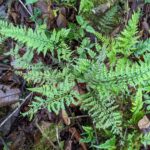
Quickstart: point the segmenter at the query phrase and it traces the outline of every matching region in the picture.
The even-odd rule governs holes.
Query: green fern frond
[[[6,38],[7,37],[1,36],[0,37],[0,44],[3,43],[3,42]]]
[[[112,98],[111,94],[115,96],[121,92],[124,93],[124,91],[128,91],[128,85],[134,86],[134,87],[138,85],[144,86],[150,78],[150,63],[148,62],[141,62],[140,64],[128,65],[129,64],[125,65],[121,68],[120,67],[113,70],[112,69],[108,70],[105,65],[100,66],[96,63],[92,65],[89,65],[92,67],[87,69],[89,70],[85,72],[84,73],[84,82],[88,83],[87,85],[89,89],[91,89],[98,92],[100,94],[94,94],[90,92],[89,97],[90,98],[86,97],[81,103],[83,103],[80,107],[88,111],[91,116],[96,124],[97,127],[101,129],[106,128],[111,128],[113,132],[119,134],[119,128],[120,130],[119,124],[121,124],[121,116],[117,109],[117,105],[115,103],[115,98]],[[138,108],[141,107],[142,106],[138,106]]]
[[[146,52],[150,52],[150,39],[147,39],[143,41],[140,41],[136,44],[135,49],[136,49],[135,54],[136,55],[141,55],[145,53]]]
[[[146,106],[146,110],[149,114],[150,110],[150,98],[149,94],[144,94],[144,103]],[[148,87],[148,91],[150,91],[150,87]]]
[[[75,73],[75,74],[80,73],[78,74],[84,73],[89,69],[91,65],[91,61],[87,59],[78,59],[75,66],[74,65]]]
[[[96,54],[93,50],[92,52],[92,48],[94,47],[94,44],[90,42],[90,39],[88,38],[84,38],[81,43],[80,47],[77,48],[77,53],[78,53],[80,58],[87,58],[89,55],[92,59],[93,58],[97,55]]]
[[[116,150],[117,146],[116,148],[116,137],[112,137],[111,139],[106,140],[106,142],[101,144],[97,146],[94,146],[95,148],[109,150]]]
[[[80,2],[79,13],[89,13],[91,11],[94,6],[94,5],[93,1],[89,0],[81,0]]]
[[[137,124],[139,120],[143,117],[144,114],[142,109],[143,109],[142,93],[142,90],[139,88],[136,94],[135,98],[132,102],[132,106],[131,110],[132,114],[132,119],[131,117],[130,123]]]
[[[150,145],[150,133],[148,133],[144,134],[141,138],[141,142],[145,147],[149,145]]]
[[[39,85],[48,84],[57,84],[57,82],[63,81],[66,76],[69,76],[71,80],[72,78],[73,80],[73,76],[71,76],[69,68],[65,67],[62,71],[56,70],[58,69],[52,69],[54,70],[44,67],[43,65],[43,68],[33,68],[27,72],[21,75],[26,79],[27,82],[31,82],[35,84],[41,84]]]
[[[32,49],[26,49],[25,53],[24,53],[21,57],[19,53],[21,45],[20,47],[20,45],[16,45],[14,49],[13,47],[9,52],[5,53],[5,55],[10,55],[13,59],[11,63],[12,66],[16,69],[25,69],[30,68],[33,64],[31,63],[34,55],[34,53]]]
[[[35,49],[37,49],[38,52],[40,52],[44,50],[44,53],[46,53],[49,48],[50,48],[51,44],[46,35],[44,32],[42,33],[38,31],[35,31],[34,33],[33,29],[27,29],[24,27],[18,27],[18,26],[16,27],[12,24],[11,23],[9,24],[6,22],[1,20],[0,23],[0,34],[1,34],[7,37],[10,37],[18,41],[19,42],[24,43],[29,47]]]
[[[87,110],[89,114],[93,119],[93,121],[96,125],[97,128],[105,130],[110,128],[113,133],[116,134],[121,134],[121,129],[122,119],[121,115],[117,110],[118,106],[115,103],[115,101],[111,96],[109,97],[102,96],[102,94],[97,96],[97,99],[96,96],[97,95],[96,93],[93,97],[91,93],[87,93],[89,94],[83,95],[81,102],[81,107],[83,110]]]
[[[98,29],[101,31],[99,32],[105,33],[105,34],[110,32],[111,31],[113,27],[116,22],[116,15],[118,10],[118,6],[116,5],[114,6],[108,10],[100,20],[99,22]]]
[[[133,114],[134,112],[135,114],[139,112],[142,108],[143,107],[142,96],[142,91],[140,88],[137,92],[135,99],[135,101],[133,101],[132,106],[133,106],[131,110]]]
[[[128,65],[129,64],[124,65],[121,69],[120,67],[115,69],[115,71],[111,70],[109,71],[104,64],[102,70],[99,70],[99,67],[95,64],[93,69],[89,70],[89,72],[85,75],[86,81],[92,85],[99,86],[99,88],[110,90],[117,89],[120,91],[126,89],[128,89],[128,85],[134,86],[135,87],[137,85],[145,85],[150,78],[150,63],[148,62],[141,62],[140,64]]]
[[[65,110],[65,103],[68,107],[70,104],[74,104],[76,105],[77,103],[75,99],[75,98],[79,100],[79,98],[78,93],[72,88],[76,85],[75,84],[72,80],[71,83],[66,76],[66,79],[62,82],[56,84],[44,85],[41,87],[29,88],[30,91],[34,92],[39,93],[46,97],[46,99],[40,98],[41,97],[36,97],[36,102],[35,100],[31,106],[31,110],[33,106],[34,109],[37,110],[36,107],[40,108],[44,106],[45,107],[51,112],[52,111],[58,114],[61,109]]]
[[[52,54],[54,57],[54,52],[56,48],[59,61],[60,60],[62,56],[63,59],[67,59],[69,58],[71,54],[69,49],[65,43],[64,40],[67,36],[70,30],[65,29],[61,29],[61,30],[57,32],[54,29],[49,39],[43,30],[43,32],[40,31],[42,30],[37,30],[33,31],[33,29],[29,28],[28,29],[24,27],[16,27],[12,24],[10,22],[10,24],[4,21],[0,20],[0,34],[5,36],[6,37],[10,37],[24,44],[26,44],[26,46],[32,49],[37,49],[37,52],[40,53],[42,52],[45,56],[49,50]]]
[[[99,32],[97,32],[94,28],[90,26],[88,21],[87,21],[81,16],[77,16],[76,18],[78,23],[81,27],[82,28],[86,31],[93,34],[97,37],[97,39],[103,43],[103,45],[108,45],[110,41],[110,39],[104,35],[103,35]]]
[[[134,47],[133,47],[138,41],[137,42],[138,36],[137,37],[138,29],[138,23],[140,15],[139,11],[138,13],[135,13],[133,14],[131,19],[129,20],[128,24],[124,30],[122,31],[120,36],[116,38],[117,42],[116,43],[118,48],[118,52],[120,52],[126,56],[128,56],[134,51]]]

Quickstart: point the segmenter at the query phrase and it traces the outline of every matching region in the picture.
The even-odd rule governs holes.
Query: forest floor
[[[88,113],[81,110],[79,105],[76,106],[72,104],[64,110],[62,110],[57,116],[54,112],[49,112],[46,108],[40,109],[31,121],[28,117],[23,117],[22,113],[28,111],[30,105],[35,95],[36,94],[27,90],[28,86],[27,81],[22,77],[16,74],[15,70],[12,66],[13,58],[10,56],[5,55],[13,46],[16,42],[9,38],[4,43],[0,45],[0,114],[0,150],[47,150],[57,149],[74,150],[85,150],[96,149],[91,147],[88,141],[82,142],[81,143],[81,139],[83,139],[86,128],[83,127],[86,126],[88,131],[92,133],[90,129],[94,130],[94,138],[95,144],[100,142],[98,137],[96,137],[98,131],[96,130],[91,118]],[[33,2],[28,0],[28,4],[23,0],[0,0],[0,15],[1,19],[7,20],[15,25],[20,25],[28,27],[35,29],[37,22],[42,22],[46,19],[46,29],[49,31],[55,28],[68,28],[69,23],[77,24],[76,17],[79,13],[79,9],[80,1],[77,0],[76,5],[68,3],[67,4],[60,1],[47,3],[43,0],[39,0],[38,2]],[[144,13],[144,15],[141,15],[139,23],[140,38],[144,40],[150,38],[150,4],[146,4],[143,2],[139,2],[135,0],[131,0],[128,2],[128,12],[122,12],[122,20],[125,20],[125,23],[130,18],[134,10],[140,8]],[[74,88],[81,94],[85,93],[86,89],[84,83],[78,83]],[[114,27],[110,35],[113,36],[120,32],[122,29],[124,24],[120,24]],[[46,58],[42,55],[35,55],[35,60],[39,58],[48,64],[50,63],[48,56],[47,58]],[[99,6],[100,11],[107,11],[108,7],[105,3]],[[72,41],[72,47],[76,47],[77,41],[74,41],[74,44]],[[90,36],[91,40],[92,40],[93,36]]]

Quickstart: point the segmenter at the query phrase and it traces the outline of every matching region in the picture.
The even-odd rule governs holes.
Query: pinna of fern
[[[104,130],[106,130],[110,129],[110,131],[114,134],[116,134],[122,136],[122,126],[121,128],[122,122],[122,116],[120,112],[118,110],[118,105],[117,105],[113,96],[109,95],[102,95],[106,93],[101,93],[101,92],[95,89],[93,90],[91,89],[88,94],[83,95],[80,102],[81,104],[81,108],[84,110],[88,111],[89,115],[92,117],[93,121],[93,122],[96,126],[96,128]]]
[[[75,85],[76,84],[72,81],[69,81],[68,77],[66,77],[66,79],[62,82],[60,82],[56,84],[47,84],[40,86],[42,87],[29,88],[30,91],[35,92],[41,94],[42,94],[42,96],[46,97],[45,99],[40,97],[35,97],[36,101],[33,102],[31,106],[31,110],[34,110],[34,113],[36,113],[36,111],[43,107],[46,107],[50,112],[52,111],[56,113],[57,115],[60,111],[65,109],[65,105],[68,106],[71,104],[73,104],[77,105],[75,98],[79,100],[80,99],[79,94],[77,91],[73,90],[73,88]]]
[[[125,29],[114,39],[111,41],[110,42],[108,50],[108,52],[107,56],[108,56],[110,61],[112,62],[116,62],[116,57],[118,53],[119,53],[123,54],[126,58],[132,54],[136,51],[135,45],[140,42],[138,40],[139,36],[137,35],[138,31],[138,23],[140,15],[140,12],[134,12],[131,18],[128,22],[128,25],[126,25]]]
[[[119,52],[123,53],[125,56],[129,56],[130,54],[134,52],[134,48],[133,48],[136,43],[139,42],[136,40],[140,37],[137,36],[138,30],[138,25],[140,14],[140,12],[135,13],[133,14],[131,19],[128,21],[128,25],[125,28],[121,33],[120,36],[118,36],[116,40],[117,40],[116,43],[118,47]]]

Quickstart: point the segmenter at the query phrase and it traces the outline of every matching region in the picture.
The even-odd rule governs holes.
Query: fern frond
[[[111,97],[103,96],[102,94],[97,96],[97,99],[96,96],[97,95],[96,93],[93,97],[91,93],[87,93],[89,94],[84,95],[82,100],[81,101],[81,107],[83,110],[87,110],[89,114],[93,119],[93,121],[96,125],[97,128],[102,129],[108,129],[110,128],[113,133],[116,134],[121,134],[121,127],[122,119],[121,115],[117,110],[118,106],[115,104],[115,100],[110,96]]]
[[[1,36],[0,37],[0,44],[3,43],[3,42],[6,38],[7,37]]]
[[[138,64],[131,65],[133,66],[127,64],[121,68],[120,67],[115,69],[115,71],[112,70],[108,71],[108,70],[104,65],[103,68],[100,72],[99,69],[100,68],[96,65],[93,69],[89,70],[89,71],[85,76],[87,81],[93,85],[101,87],[103,90],[103,88],[108,90],[108,89],[112,91],[113,89],[117,89],[120,91],[126,89],[128,89],[128,85],[134,86],[135,87],[137,85],[145,85],[150,78],[150,65],[149,61],[147,62],[141,62],[140,65]]]
[[[97,146],[94,146],[95,148],[109,150],[116,150],[117,149],[116,144],[116,137],[115,136],[110,139],[106,140],[106,142],[101,144]]]
[[[118,48],[117,50],[126,56],[128,56],[134,51],[134,47],[133,47],[138,41],[137,42],[138,36],[136,35],[138,31],[138,23],[140,15],[140,13],[138,12],[133,14],[131,19],[129,20],[128,24],[124,30],[122,31],[120,36],[116,38],[117,42],[116,43]]]
[[[4,21],[0,20],[0,34],[5,36],[6,37],[10,37],[24,44],[26,44],[26,46],[32,49],[37,49],[38,54],[39,53],[42,52],[45,56],[48,51],[50,51],[54,57],[54,50],[57,49],[58,51],[57,50],[59,61],[62,55],[64,58],[67,54],[67,60],[69,53],[70,55],[70,51],[65,43],[63,39],[66,38],[70,30],[64,29],[59,30],[61,31],[56,32],[56,30],[53,31],[49,39],[43,30],[43,32],[40,31],[42,30],[37,30],[33,31],[33,29],[29,28],[28,29],[24,27],[19,26],[15,27],[14,25],[10,23],[10,24]]]
[[[71,80],[72,78],[73,80],[73,76],[71,76],[69,68],[65,67],[62,71],[55,69],[52,70],[52,69],[47,68],[43,66],[43,68],[33,68],[27,72],[21,75],[26,79],[27,82],[31,82],[35,84],[41,84],[39,85],[48,84],[57,84],[57,82],[63,81],[66,76],[69,76]]]
[[[33,58],[34,54],[33,50],[29,49],[26,49],[26,51],[21,57],[19,53],[20,47],[19,45],[16,45],[14,49],[13,47],[9,52],[5,53],[5,55],[11,55],[9,56],[13,57],[13,59],[11,63],[12,66],[16,69],[23,69],[32,68],[30,67],[34,64],[31,63]]]
[[[105,33],[105,34],[110,32],[112,30],[114,23],[115,25],[116,19],[116,14],[118,10],[118,6],[116,5],[112,7],[104,14],[104,16],[100,19],[99,23],[98,28],[99,29],[101,33]]]
[[[75,72],[76,74],[76,72],[80,74],[83,73],[84,73],[89,69],[91,65],[91,61],[87,59],[78,59],[75,66],[74,65]]]
[[[61,109],[65,109],[65,103],[68,106],[73,103],[74,104],[76,105],[77,103],[75,99],[75,98],[79,99],[78,93],[74,90],[73,89],[74,85],[75,85],[73,81],[70,82],[66,76],[65,82],[59,82],[61,83],[47,85],[47,84],[42,86],[42,87],[29,88],[30,91],[34,92],[39,93],[46,97],[46,99],[40,98],[41,97],[36,97],[36,102],[35,100],[31,106],[31,110],[33,106],[34,109],[37,110],[36,107],[40,108],[44,106],[45,107],[51,112],[52,111],[58,114]]]
[[[4,21],[0,20],[0,34],[1,34],[7,37],[10,37],[18,41],[18,42],[25,43],[26,43],[27,46],[31,48],[36,49],[37,49],[39,53],[40,52],[44,50],[46,53],[47,51],[50,47],[51,46],[50,42],[44,32],[42,33],[38,31],[34,32],[33,29],[27,29],[24,27],[18,27],[18,26],[16,27],[12,24],[10,22],[10,24]]]
[[[140,88],[137,92],[135,99],[135,101],[133,101],[132,105],[133,105],[131,110],[133,114],[134,112],[135,114],[139,112],[142,108],[143,107],[142,96],[142,91]]]
[[[135,49],[136,47],[135,55],[141,55],[145,53],[146,52],[150,52],[150,39],[146,39],[145,41],[139,41],[137,45],[136,43]]]
[[[150,145],[150,133],[149,132],[145,134],[141,137],[141,142],[146,148],[146,146]]]
[[[76,18],[79,25],[81,25],[81,29],[82,28],[86,31],[93,34],[97,37],[97,39],[103,43],[103,45],[108,45],[110,41],[110,39],[104,35],[103,35],[99,32],[97,32],[94,28],[89,25],[89,21],[88,23],[86,20],[85,21],[83,17],[79,16],[76,17]]]
[[[150,96],[147,94],[145,94],[144,97],[144,103],[146,106],[147,113],[148,112],[150,112]],[[149,89],[150,89],[150,88],[149,87]]]
[[[81,0],[80,2],[79,13],[89,13],[90,11],[94,6],[93,1],[89,0]]]
[[[133,124],[137,124],[139,120],[143,117],[143,113],[144,114],[142,109],[143,107],[142,94],[142,90],[139,88],[136,94],[135,98],[132,102],[132,109],[131,107],[132,116],[131,120],[129,122]]]

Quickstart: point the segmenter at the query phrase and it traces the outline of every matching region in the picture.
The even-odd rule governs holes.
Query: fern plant
[[[9,37],[18,41],[19,46],[9,52],[14,58],[13,64],[19,74],[23,76],[28,83],[32,83],[34,87],[27,88],[31,91],[38,93],[31,105],[30,110],[26,113],[33,115],[40,109],[45,108],[58,114],[61,109],[65,109],[65,105],[69,106],[72,103],[76,104],[76,102],[80,103],[82,109],[88,112],[97,128],[106,134],[110,132],[111,136],[113,134],[119,135],[120,139],[122,140],[124,136],[124,132],[125,128],[130,128],[127,120],[124,120],[125,115],[131,108],[123,111],[121,106],[125,104],[120,97],[124,97],[129,94],[134,95],[131,91],[131,87],[137,91],[137,89],[149,86],[150,72],[150,64],[147,53],[149,48],[144,42],[139,40],[138,31],[138,22],[140,14],[139,12],[133,14],[128,24],[122,32],[115,38],[111,39],[104,35],[98,32],[85,21],[80,15],[76,18],[85,36],[87,32],[94,35],[96,42],[92,43],[89,39],[82,36],[79,39],[81,43],[75,48],[71,49],[68,40],[69,29],[62,29],[58,31],[54,30],[49,34],[43,31],[36,29],[27,29],[24,27],[15,26],[4,21],[0,21],[0,34],[6,38]],[[144,60],[137,59],[137,63],[130,60],[130,55],[136,56],[135,54],[139,47],[145,47],[142,49],[146,49],[145,53]],[[73,88],[76,86],[76,82],[82,82],[86,83],[86,87],[87,93],[81,95]],[[142,106],[142,99],[137,99],[133,105],[136,106],[132,108],[133,116],[143,109]],[[40,57],[35,63],[34,58],[35,53],[40,53],[52,60],[52,64],[45,64],[44,58],[41,63]],[[19,52],[22,45],[27,47],[25,53],[21,56]],[[115,139],[113,137],[106,144],[112,143],[114,149]],[[148,39],[146,43],[150,44]],[[123,126],[125,122],[127,126]]]
[[[108,56],[110,63],[114,57],[116,64],[112,63],[109,68],[104,64],[105,63],[100,64],[98,59],[94,61],[84,60],[78,60],[76,68],[76,72],[78,72],[79,80],[80,81],[87,83],[88,88],[89,92],[81,102],[82,103],[81,108],[87,110],[94,120],[98,128],[102,129],[106,129],[111,127],[111,131],[117,134],[121,133],[122,116],[121,111],[117,111],[119,107],[116,100],[120,94],[124,95],[127,92],[129,92],[129,85],[133,87],[141,86],[143,87],[149,85],[150,71],[149,59],[145,59],[145,62],[132,63],[127,57],[134,53],[134,46],[139,43],[137,33],[137,26],[138,20],[140,13],[134,13],[128,25],[121,34],[117,37],[109,44],[103,40],[105,46],[109,45],[108,46],[107,56]],[[117,58],[120,60],[115,59],[119,53],[122,53],[124,57]],[[114,56],[110,55],[110,54],[114,53]],[[96,34],[96,31],[92,32]],[[123,63],[119,63],[122,61]],[[118,64],[122,64],[121,66]],[[82,72],[81,69],[79,69],[82,68]]]

